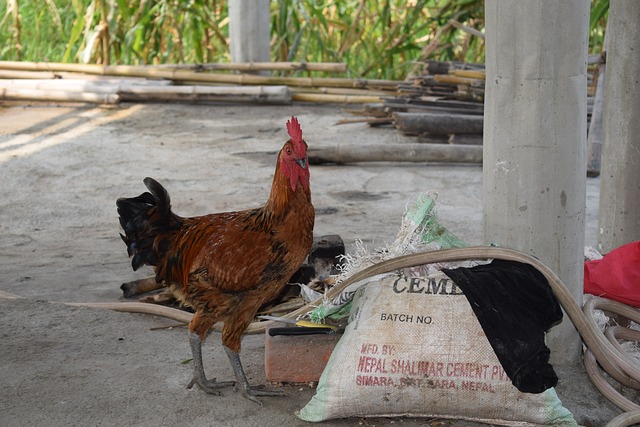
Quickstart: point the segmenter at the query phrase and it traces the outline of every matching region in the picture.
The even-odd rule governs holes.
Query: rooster
[[[218,213],[195,217],[180,217],[172,212],[168,193],[165,188],[152,178],[145,178],[144,183],[149,191],[132,198],[121,198],[116,201],[124,236],[121,234],[135,270],[146,264],[152,266],[156,274],[156,281],[166,283],[180,301],[196,311],[188,327],[189,341],[193,355],[194,377],[188,388],[196,384],[207,393],[219,395],[219,389],[233,385],[247,398],[261,404],[257,397],[284,395],[281,391],[259,390],[250,386],[239,357],[242,335],[253,320],[259,307],[277,296],[308,255],[313,241],[314,209],[311,201],[307,149],[298,120],[294,116],[286,125],[290,138],[279,152],[269,199],[262,207],[242,211]],[[236,381],[220,382],[206,377],[202,360],[202,345],[213,325],[223,320],[222,343],[234,372]]]

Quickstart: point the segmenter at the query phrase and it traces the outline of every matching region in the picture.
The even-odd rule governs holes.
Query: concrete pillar
[[[640,239],[640,0],[611,0],[607,28],[607,59],[604,108],[603,143],[601,161],[601,180],[599,214],[599,249],[606,253],[626,243]]]
[[[229,0],[229,17],[230,49],[232,62],[270,62],[270,0]]]
[[[486,34],[486,78],[483,177],[483,211],[485,243],[516,249],[535,256],[553,270],[567,286],[576,300],[581,301],[583,285],[583,264],[586,188],[586,73],[589,14],[589,0],[551,0],[545,1],[487,0],[485,4]],[[547,343],[552,352],[552,363],[573,363],[579,359],[581,351],[579,336],[565,314],[565,319],[548,334]]]

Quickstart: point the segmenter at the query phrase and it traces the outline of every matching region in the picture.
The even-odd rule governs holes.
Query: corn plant
[[[454,19],[479,29],[483,27],[483,0],[418,0],[408,1],[395,0],[373,1],[361,0],[333,1],[329,0],[323,1],[281,0],[273,4],[271,21],[272,41],[271,51],[275,61],[298,60],[334,62],[339,61],[346,62],[354,75],[379,78],[399,78],[405,76],[415,62],[425,59],[423,48],[433,42],[439,27]],[[456,59],[477,61],[483,59],[483,41],[470,40],[469,36],[452,26],[445,34],[439,34],[438,48],[432,58],[441,60]]]

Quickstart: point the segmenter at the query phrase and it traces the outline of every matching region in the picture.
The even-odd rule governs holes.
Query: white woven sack
[[[298,414],[301,419],[315,422],[335,418],[377,416],[420,416],[469,420],[497,425],[518,426],[546,425],[565,426],[577,425],[572,415],[561,403],[553,388],[539,394],[520,393],[510,382],[491,347],[466,298],[448,277],[440,272],[426,277],[407,278],[399,274],[393,274],[360,288],[355,295],[349,323],[344,335],[335,349],[319,382],[315,396]]]

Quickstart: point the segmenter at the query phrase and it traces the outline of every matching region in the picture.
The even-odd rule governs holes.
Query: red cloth
[[[636,307],[640,307],[640,241],[636,241],[624,245],[606,254],[602,259],[584,262],[584,292],[614,300]]]

